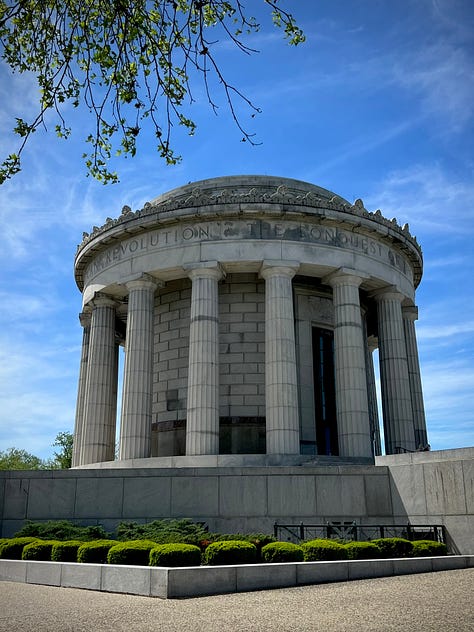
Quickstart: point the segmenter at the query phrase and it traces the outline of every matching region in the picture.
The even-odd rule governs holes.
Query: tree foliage
[[[59,469],[67,469],[71,467],[73,436],[71,432],[62,432],[58,433],[52,446],[61,448],[59,451],[54,453],[54,458],[44,460],[24,450],[13,447],[4,451],[0,451],[0,470],[36,470]]]
[[[44,462],[38,457],[30,453],[25,450],[12,447],[4,451],[0,451],[0,470],[34,470],[43,469]]]
[[[221,39],[229,41],[244,53],[256,52],[245,43],[245,37],[260,30],[258,21],[249,15],[242,0],[41,0],[23,0],[8,2],[0,1],[0,41],[3,59],[14,72],[35,74],[40,93],[39,109],[36,117],[29,121],[17,117],[14,131],[19,137],[19,149],[5,158],[0,171],[0,184],[21,169],[21,154],[29,138],[45,121],[48,111],[57,114],[56,135],[66,139],[72,131],[66,120],[66,105],[85,106],[91,115],[91,129],[86,137],[91,150],[83,155],[89,173],[104,183],[118,181],[117,174],[109,170],[108,164],[113,154],[135,156],[138,137],[144,128],[152,128],[160,155],[169,165],[180,161],[171,144],[173,125],[183,126],[192,136],[196,126],[187,113],[187,105],[194,101],[191,83],[200,75],[211,109],[218,110],[211,88],[215,80],[220,84],[232,116],[244,139],[254,144],[252,136],[241,123],[235,107],[235,100],[242,99],[254,113],[260,111],[242,92],[225,78],[217,58],[218,44]],[[275,26],[281,28],[289,43],[296,45],[305,39],[291,14],[281,8],[276,0],[259,0],[266,5]]]
[[[53,463],[57,464],[57,469],[67,469],[71,467],[72,463],[73,441],[73,434],[70,432],[61,432],[58,433],[52,446],[60,448],[60,450],[54,453],[54,459]]]

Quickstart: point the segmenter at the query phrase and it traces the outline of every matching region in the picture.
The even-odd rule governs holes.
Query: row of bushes
[[[40,522],[27,521],[14,537],[34,537],[38,539],[66,541],[72,540],[89,541],[112,539],[116,541],[147,540],[158,544],[173,543],[182,543],[193,544],[200,547],[203,552],[210,543],[218,541],[235,540],[241,540],[250,542],[256,546],[258,551],[268,543],[276,541],[274,536],[262,533],[240,534],[242,533],[222,534],[209,532],[208,528],[202,523],[196,523],[189,519],[169,519],[155,520],[149,523],[141,524],[134,522],[120,522],[113,534],[108,534],[101,525],[85,526],[76,525],[67,520]]]
[[[62,542],[53,540],[42,540],[32,537],[21,537],[0,541],[0,558],[14,559],[89,563],[164,566],[196,566],[202,563],[210,565],[241,564],[249,564],[261,561],[269,563],[282,562],[333,560],[442,555],[447,555],[447,550],[444,544],[430,540],[410,541],[400,538],[387,538],[374,540],[370,542],[350,542],[343,544],[333,540],[317,539],[297,545],[287,542],[271,542],[258,549],[256,545],[248,541],[238,540],[223,540],[210,543],[203,551],[196,545],[185,543],[173,543],[159,544],[150,540],[139,540],[120,542],[113,540],[99,540],[87,542],[76,540]]]

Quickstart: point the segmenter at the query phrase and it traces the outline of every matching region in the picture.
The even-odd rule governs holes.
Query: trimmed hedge
[[[303,553],[303,549],[299,546],[290,542],[273,542],[264,546],[261,550],[261,557],[263,561],[268,563],[287,562],[298,562],[303,561],[304,556]]]
[[[51,561],[51,552],[53,547],[58,541],[52,540],[44,540],[40,541],[38,540],[24,546],[21,560],[47,561]]]
[[[51,560],[58,562],[77,562],[77,558],[78,550],[84,543],[83,541],[75,540],[69,540],[71,541],[60,542],[56,542],[53,547],[51,553]]]
[[[376,559],[381,557],[380,550],[375,544],[370,542],[360,541],[352,541],[345,544],[344,547],[346,549],[349,559]]]
[[[407,539],[395,537],[390,538],[381,538],[370,541],[379,548],[382,557],[390,558],[409,557],[412,553],[413,543]]]
[[[195,545],[174,543],[157,545],[149,552],[149,566],[165,566],[169,567],[190,566],[199,566],[201,562],[201,551],[199,547]]]
[[[117,544],[117,540],[96,540],[98,541],[86,542],[79,547],[77,554],[77,561],[81,563],[94,563],[107,564],[107,556],[109,549]]]
[[[234,534],[209,534],[208,539],[201,543],[201,547],[204,549],[210,543],[220,541],[245,541],[249,542],[255,546],[257,550],[257,557],[260,557],[261,549],[268,544],[277,541],[275,537],[272,535],[261,533],[257,533],[243,534],[238,533]]]
[[[147,540],[135,540],[117,543],[109,549],[107,556],[107,563],[110,564],[147,566],[149,563],[150,551],[157,546],[155,542]]]
[[[435,541],[429,540],[417,540],[412,542],[413,546],[412,553],[412,557],[436,556],[440,556],[447,555],[447,546],[443,543]]]
[[[254,544],[246,541],[232,540],[220,541],[212,543],[207,547],[204,553],[204,563],[210,565],[251,564],[257,562],[257,550]]]
[[[0,558],[6,559],[10,559],[21,560],[22,556],[23,548],[28,544],[38,541],[38,538],[34,537],[19,537],[17,538],[13,538],[8,540],[1,545],[0,546]]]
[[[348,553],[344,546],[336,541],[325,539],[315,539],[310,541],[304,542],[301,546],[303,550],[304,557],[304,561],[327,561],[348,559]]]

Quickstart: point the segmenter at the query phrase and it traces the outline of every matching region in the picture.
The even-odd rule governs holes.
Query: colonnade
[[[361,309],[359,288],[365,276],[350,269],[338,269],[322,281],[332,287],[335,319],[334,328],[334,351],[337,421],[340,456],[371,457],[373,453],[373,423],[377,416],[373,392],[373,371]],[[414,322],[417,316],[416,309],[402,306],[405,297],[392,287],[373,293],[377,306],[380,371],[386,454],[416,449],[420,443],[426,443],[426,430]],[[116,303],[108,296],[97,293],[87,307],[90,312],[82,314],[83,340],[80,370],[73,457],[73,467],[114,459],[118,368],[116,332]],[[265,282],[265,387],[267,454],[300,454],[297,376],[292,281],[300,265],[294,261],[265,261],[259,271]],[[219,454],[219,335],[218,284],[225,274],[218,262],[205,262],[188,266],[186,272],[192,283],[187,398],[186,455]],[[151,445],[154,295],[162,282],[145,274],[127,283],[128,303],[119,459],[149,458]]]

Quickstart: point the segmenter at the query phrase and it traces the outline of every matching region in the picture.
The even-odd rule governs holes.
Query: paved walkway
[[[474,569],[466,569],[323,585],[197,598],[185,600],[162,600],[152,598],[5,582],[0,582],[0,632],[6,632],[224,632],[331,632],[335,631],[380,632],[390,631],[405,632],[472,632],[474,628]]]

